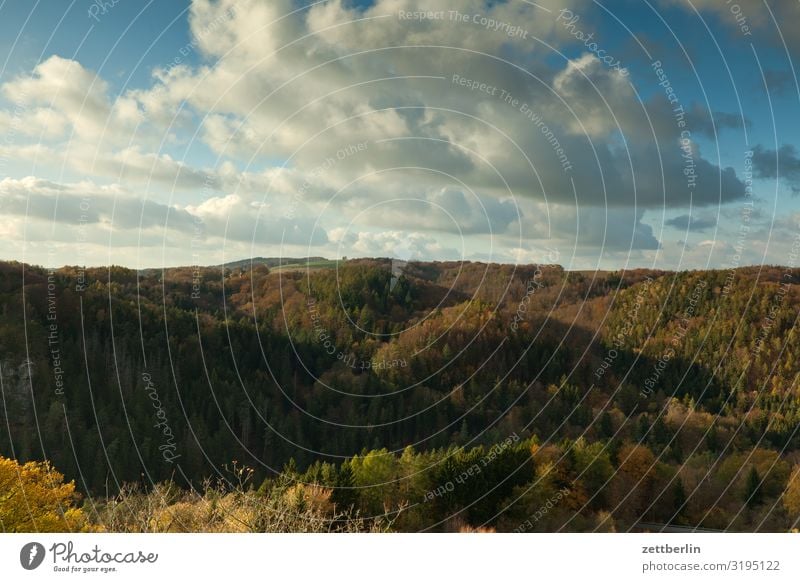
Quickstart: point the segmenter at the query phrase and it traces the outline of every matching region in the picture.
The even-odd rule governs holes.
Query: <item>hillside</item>
[[[113,494],[125,484],[173,480],[179,487],[200,487],[207,478],[227,478],[226,466],[251,466],[256,487],[287,479],[326,489],[336,505],[369,516],[402,509],[394,528],[410,531],[487,525],[505,531],[628,529],[640,522],[685,524],[715,529],[789,530],[800,516],[800,453],[799,342],[796,329],[800,270],[773,267],[675,273],[640,270],[624,272],[568,272],[558,266],[438,262],[392,263],[391,259],[358,259],[318,268],[324,258],[244,261],[219,267],[144,271],[66,267],[55,271],[17,263],[0,263],[0,337],[4,430],[0,431],[0,454],[20,460],[48,459],[86,494]],[[555,508],[530,521],[548,503]]]

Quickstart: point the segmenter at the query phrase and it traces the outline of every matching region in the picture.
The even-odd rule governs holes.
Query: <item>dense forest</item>
[[[364,530],[433,531],[624,531],[671,526],[750,531],[786,531],[797,527],[800,516],[800,340],[797,336],[799,270],[775,267],[673,273],[642,270],[619,272],[568,272],[556,265],[511,265],[366,259],[332,262],[316,259],[296,265],[256,259],[218,267],[136,271],[118,267],[48,269],[15,263],[0,263],[0,377],[2,384],[0,455],[21,462],[46,460],[73,482],[91,519],[103,521],[95,501],[169,490],[175,504],[187,510],[181,495],[228,488],[246,497],[292,502],[335,528]]]

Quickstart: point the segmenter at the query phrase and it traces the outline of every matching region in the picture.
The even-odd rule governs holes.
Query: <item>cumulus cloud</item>
[[[316,246],[325,244],[329,240],[326,231],[315,223],[311,217],[305,216],[290,217],[273,212],[268,204],[247,201],[237,194],[208,199],[198,206],[191,206],[186,209],[203,223],[203,230],[207,235],[235,241],[274,245],[282,244]]]
[[[88,181],[70,184],[57,183],[33,177],[27,177],[19,180],[10,178],[0,179],[0,198],[5,215],[72,225],[78,228],[79,224],[112,226],[119,229],[148,228],[167,225],[168,217],[174,229],[191,230],[192,217],[185,212],[135,195],[118,185],[100,186]]]
[[[158,108],[173,110],[185,102],[204,114],[203,139],[219,154],[292,158],[297,168],[307,167],[357,139],[371,144],[368,152],[337,166],[335,174],[352,178],[369,169],[393,166],[422,166],[465,177],[476,186],[495,191],[508,185],[521,195],[569,203],[574,197],[569,178],[560,171],[554,138],[578,170],[575,176],[580,201],[600,205],[683,206],[689,201],[677,132],[667,103],[663,99],[639,104],[628,79],[588,53],[555,68],[545,65],[538,54],[550,51],[532,39],[525,43],[479,24],[453,20],[446,10],[440,19],[417,21],[399,15],[432,7],[413,0],[379,0],[366,9],[349,8],[340,2],[328,2],[301,10],[288,1],[252,6],[243,0],[222,2],[196,2],[192,8],[192,26],[196,33],[216,22],[216,34],[203,36],[198,44],[205,54],[218,59],[212,67],[172,69],[142,101],[169,101]],[[473,0],[436,6],[515,25],[542,39],[565,40],[566,32],[547,13],[516,3],[491,3]],[[695,146],[700,179],[693,203],[710,204],[741,198],[745,189],[732,170],[718,168],[701,157]],[[453,75],[467,76],[494,89],[492,96],[452,83]],[[629,144],[628,150],[608,141],[621,133]],[[663,121],[655,134],[647,132],[650,117]],[[495,55],[512,54],[524,62],[524,68]],[[710,123],[694,111],[699,131],[706,131]],[[501,98],[504,92],[520,102],[514,107]],[[718,114],[720,128],[736,121]]]
[[[715,227],[718,224],[716,218],[711,216],[698,217],[687,214],[682,214],[665,221],[664,224],[681,231],[704,232]]]
[[[651,226],[642,222],[643,211],[630,209],[611,209],[606,213],[589,208],[576,209],[569,207],[559,207],[553,212],[555,232],[566,233],[575,233],[573,247],[612,250],[654,250],[660,248],[660,242],[655,237]]]
[[[19,77],[3,84],[3,93],[11,101],[17,103],[29,103],[47,107],[66,117],[79,133],[94,136],[99,135],[111,111],[111,106],[107,98],[107,83],[96,75],[83,67],[79,62],[54,55],[36,66],[31,75]]]
[[[349,256],[380,257],[395,258],[405,260],[429,260],[434,257],[441,259],[454,259],[463,258],[463,254],[451,248],[445,248],[437,238],[426,234],[414,231],[384,231],[380,232],[360,231],[346,231],[342,229],[334,234],[341,255]]]
[[[378,233],[404,233],[432,258],[458,247],[451,237],[495,237],[509,249],[524,249],[520,235],[533,246],[556,240],[564,248],[655,251],[661,243],[644,219],[647,212],[726,204],[744,197],[744,185],[735,172],[705,157],[695,137],[683,137],[667,100],[659,92],[641,101],[630,79],[589,52],[568,58],[552,50],[575,40],[555,18],[565,1],[518,2],[378,0],[362,8],[337,0],[302,7],[292,0],[193,0],[189,13],[191,49],[200,55],[200,65],[179,64],[154,70],[151,84],[112,96],[109,84],[77,61],[54,56],[1,86],[5,98],[24,107],[0,112],[0,129],[24,120],[23,143],[0,147],[0,155],[23,162],[34,158],[88,177],[98,199],[132,205],[138,196],[150,202],[124,208],[132,216],[147,213],[150,225],[188,235],[199,220],[206,236],[245,243],[309,245],[329,249],[342,242],[352,252],[384,252],[392,237]],[[7,184],[12,207],[19,212],[23,195],[32,217],[73,220],[67,206],[83,185]],[[707,112],[687,102],[687,119],[697,138],[749,123],[726,112]],[[426,20],[403,15],[438,9],[442,16]],[[97,222],[110,221],[111,208],[95,207]],[[570,10],[591,10],[590,0],[574,0]],[[114,214],[114,225],[126,229],[128,224]],[[176,154],[182,148],[199,156]]]
[[[794,186],[798,184],[800,177],[800,157],[796,148],[790,144],[784,144],[776,150],[772,150],[760,145],[754,147],[752,160],[754,173],[757,178],[772,179],[780,178],[785,180]]]
[[[27,176],[20,180],[8,178],[0,180],[0,199],[4,215],[19,222],[47,223],[71,228],[74,232],[87,226],[115,232],[124,237],[126,231],[146,231],[166,236],[181,235],[185,241],[189,238],[216,241],[250,242],[256,244],[322,245],[328,242],[326,230],[314,225],[312,218],[301,216],[291,218],[273,213],[268,205],[246,200],[236,194],[209,198],[199,205],[183,207],[164,204],[138,196],[117,184],[103,186],[88,182],[64,184]],[[113,246],[115,240],[111,239],[107,242]]]
[[[605,252],[656,250],[661,246],[650,224],[643,221],[645,211],[641,209],[625,208],[598,208],[583,206],[553,204],[531,201],[520,203],[524,216],[521,224],[511,226],[506,241],[508,247],[532,246],[538,249],[546,248],[557,249],[561,257],[568,257],[573,254],[590,255],[598,256],[601,250]]]
[[[37,65],[29,75],[21,75],[2,84],[2,95],[16,106],[16,110],[25,122],[23,126],[30,124],[39,131],[27,131],[33,136],[52,139],[62,137],[66,129],[72,129],[71,140],[88,140],[97,144],[101,140],[106,143],[122,143],[134,133],[141,118],[137,106],[128,99],[124,98],[113,100],[109,97],[109,85],[104,79],[86,68],[78,61],[53,55]]]

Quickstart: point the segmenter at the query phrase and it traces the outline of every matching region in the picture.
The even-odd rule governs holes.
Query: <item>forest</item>
[[[745,531],[791,531],[800,522],[800,339],[797,335],[799,269],[771,266],[712,271],[568,271],[557,265],[507,265],[472,262],[398,262],[391,259],[315,260],[296,265],[263,258],[214,267],[135,271],[121,267],[48,269],[16,262],[0,263],[0,381],[3,426],[0,430],[0,531],[13,531],[636,531],[674,528]],[[20,495],[41,500],[43,518],[19,510]]]

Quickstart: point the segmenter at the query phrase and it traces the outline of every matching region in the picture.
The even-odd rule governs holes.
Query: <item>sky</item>
[[[721,269],[762,264],[798,266],[800,243],[800,91],[795,63],[800,51],[800,2],[785,0],[442,0],[306,1],[292,0],[73,0],[0,0],[0,258],[49,266],[113,264],[136,268],[218,264],[254,256],[396,257],[405,260],[465,260],[513,263],[558,263],[570,269]]]

